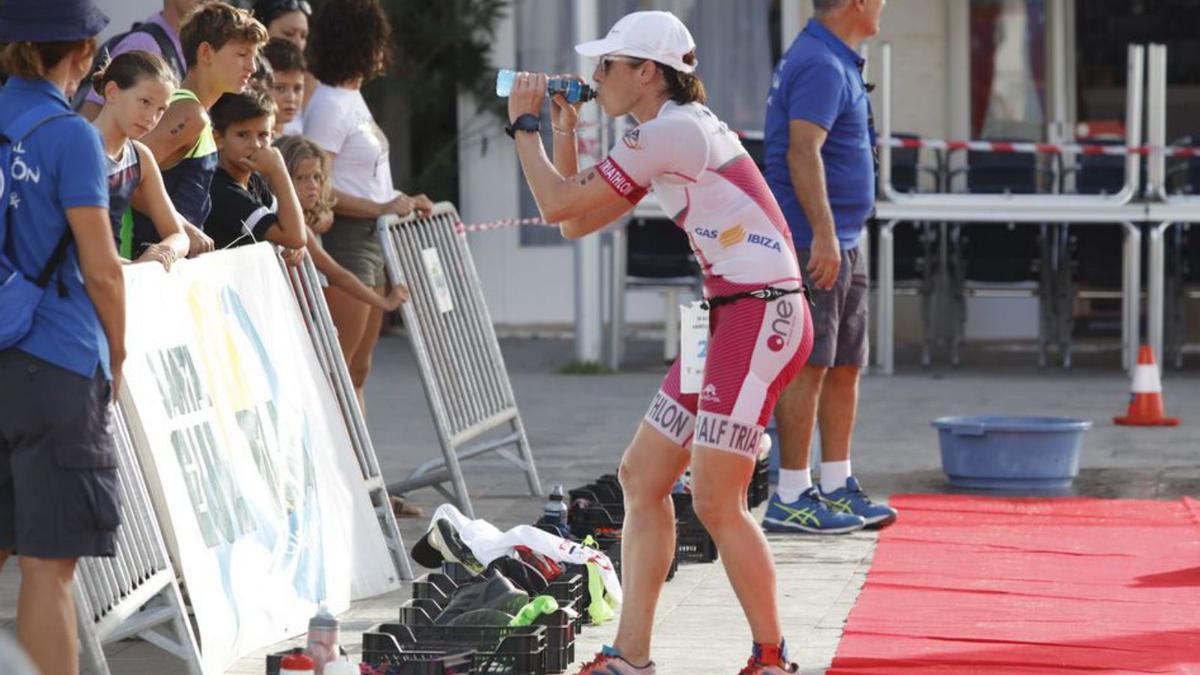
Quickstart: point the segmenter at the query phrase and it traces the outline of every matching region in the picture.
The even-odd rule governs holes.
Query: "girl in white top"
[[[304,135],[332,157],[335,220],[321,242],[331,257],[365,284],[383,295],[387,284],[383,255],[375,232],[377,219],[390,215],[405,216],[414,210],[427,216],[434,204],[424,195],[410,197],[394,189],[390,170],[388,141],[375,121],[360,92],[363,84],[383,72],[390,60],[390,25],[377,0],[342,0],[324,3],[312,22],[310,70],[320,82],[304,111]],[[361,407],[365,382],[369,373],[373,349],[378,339],[383,312],[331,285],[326,291],[330,311]]]

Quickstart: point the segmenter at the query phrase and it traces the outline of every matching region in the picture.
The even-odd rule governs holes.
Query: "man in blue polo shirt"
[[[881,527],[896,519],[896,512],[888,506],[873,504],[851,474],[849,454],[856,409],[859,373],[867,358],[867,265],[858,245],[874,208],[875,177],[870,105],[858,49],[865,39],[877,34],[885,0],[812,0],[815,14],[777,65],[768,99],[765,128],[765,177],[788,222],[813,301],[814,348],[806,366],[786,388],[774,411],[780,435],[781,468],[778,490],[769,503],[763,526],[770,531],[791,532],[844,533],[868,526]],[[819,424],[822,443],[820,486],[813,486],[808,459],[815,424]]]
[[[15,137],[31,120],[45,121],[12,147],[11,167],[1,167],[10,185],[5,255],[19,273],[32,280],[38,278],[61,241],[67,241],[66,252],[34,310],[31,330],[13,346],[0,351],[0,566],[13,553],[19,556],[22,580],[17,610],[17,636],[40,673],[78,673],[75,606],[72,589],[76,560],[84,556],[113,556],[119,517],[117,459],[112,434],[111,404],[124,356],[124,282],[108,216],[107,173],[103,148],[95,128],[70,111],[67,99],[90,66],[96,48],[94,38],[109,21],[90,0],[5,0],[0,9],[0,67],[11,76],[0,94],[0,130]]]

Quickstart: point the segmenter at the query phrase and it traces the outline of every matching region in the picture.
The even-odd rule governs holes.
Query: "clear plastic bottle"
[[[345,656],[329,663],[325,665],[324,675],[359,675],[360,671],[359,667],[349,661]]]
[[[547,95],[552,96],[556,94],[562,94],[569,103],[585,102],[595,98],[596,92],[592,87],[577,80],[568,78],[553,78],[548,81]],[[496,90],[498,97],[509,97],[515,81],[516,72],[509,69],[503,69],[498,72]]]
[[[316,675],[322,675],[325,665],[337,658],[339,652],[338,647],[340,628],[339,621],[327,608],[323,602],[319,607],[317,612],[310,620],[309,625],[306,651],[313,659]]]

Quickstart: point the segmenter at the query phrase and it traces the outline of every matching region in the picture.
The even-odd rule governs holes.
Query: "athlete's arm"
[[[562,228],[565,237],[580,237],[608,223],[632,206],[601,179],[594,169],[579,176],[564,177],[547,156],[539,133],[517,132],[515,141],[523,172],[538,205],[543,219],[552,223],[562,223],[588,217],[581,228],[577,222]],[[509,100],[510,121],[526,113],[536,115],[540,109],[547,85],[547,75],[532,75],[523,73],[519,75]],[[608,221],[598,222],[601,215],[609,217]]]

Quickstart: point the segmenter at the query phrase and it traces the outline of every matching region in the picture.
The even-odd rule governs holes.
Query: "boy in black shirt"
[[[243,93],[223,95],[210,112],[219,156],[219,164],[210,187],[212,209],[204,225],[204,232],[212,238],[217,249],[253,243],[264,240],[289,248],[303,248],[306,241],[306,228],[301,207],[282,156],[271,144],[274,113],[274,105],[269,95],[252,86]]]

